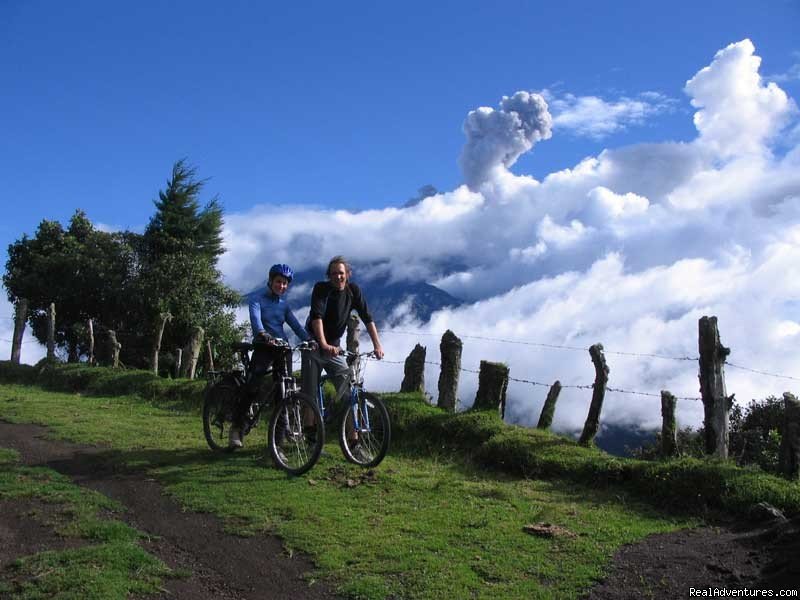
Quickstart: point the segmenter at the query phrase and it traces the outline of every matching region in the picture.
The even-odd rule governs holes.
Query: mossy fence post
[[[426,354],[426,348],[417,343],[404,362],[404,377],[402,381],[400,391],[403,392],[420,392],[424,393],[425,389],[424,378],[424,374]]]
[[[781,441],[779,457],[779,471],[788,478],[794,480],[800,479],[800,401],[792,394],[786,391],[783,395],[784,401],[784,420],[781,435]]]
[[[189,379],[194,379],[204,336],[204,329],[196,325],[193,329],[189,340],[184,350],[185,355],[182,368],[182,376]]]
[[[496,363],[482,360],[480,363],[479,378],[479,383],[473,408],[477,410],[497,410],[502,419],[504,418],[506,399],[506,395],[509,378],[509,367],[502,363]]]
[[[714,454],[720,458],[727,458],[729,433],[728,411],[734,396],[727,397],[724,375],[724,365],[726,358],[730,353],[730,349],[721,345],[716,316],[704,316],[699,321],[699,377],[701,397],[704,407],[705,454]]]
[[[662,457],[672,457],[676,456],[678,452],[677,443],[677,430],[675,414],[676,404],[676,397],[668,391],[662,389],[661,394],[662,431],[661,432],[661,453]]]
[[[358,353],[360,345],[359,342],[359,336],[360,322],[358,316],[354,314],[351,314],[348,319],[347,323],[346,348],[349,352]]]
[[[595,381],[593,387],[592,399],[589,411],[579,442],[582,446],[589,446],[596,435],[599,428],[599,419],[605,394],[610,370],[606,363],[602,344],[593,344],[589,349],[589,352],[596,371]]]
[[[538,421],[537,428],[545,430],[549,429],[553,421],[556,404],[562,387],[560,381],[556,380],[551,387],[548,393]]]
[[[11,355],[10,359],[13,364],[20,364],[21,356],[21,350],[27,318],[29,305],[28,300],[24,298],[19,298],[15,306],[14,329],[12,343]]]
[[[154,336],[154,340],[151,353],[151,366],[152,372],[156,375],[158,375],[159,363],[159,354],[161,349],[161,345],[166,324],[174,317],[168,312],[162,312],[159,316],[159,320],[155,328]]]
[[[48,316],[47,343],[47,361],[51,362],[55,360],[55,327],[56,311],[55,304],[51,303],[49,307]]]
[[[461,366],[461,359],[463,346],[462,342],[449,328],[443,335],[440,342],[441,368],[438,383],[438,394],[437,405],[449,412],[455,412],[458,404],[458,389]]]

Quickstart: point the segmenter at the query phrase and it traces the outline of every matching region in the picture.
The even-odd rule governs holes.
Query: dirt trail
[[[96,490],[124,505],[128,509],[120,518],[152,537],[142,545],[172,568],[191,575],[185,578],[170,579],[165,582],[164,598],[187,600],[274,600],[303,598],[323,599],[336,597],[328,586],[318,582],[310,586],[304,576],[314,568],[309,558],[296,554],[287,557],[279,537],[264,535],[241,537],[224,532],[221,521],[213,515],[183,511],[176,501],[165,495],[158,484],[141,473],[116,470],[102,460],[104,450],[49,439],[46,427],[0,422],[0,446],[18,450],[23,464],[46,466],[71,477],[76,483]],[[30,509],[30,503],[3,502],[0,506],[0,570],[14,558],[61,544],[46,527],[37,526],[24,516]]]

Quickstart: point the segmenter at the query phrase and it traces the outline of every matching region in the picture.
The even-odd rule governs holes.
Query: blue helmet
[[[280,275],[284,277],[291,283],[294,273],[291,267],[285,264],[275,264],[270,268],[268,278],[271,281],[275,276]]]

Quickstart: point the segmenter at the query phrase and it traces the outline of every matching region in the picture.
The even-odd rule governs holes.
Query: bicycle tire
[[[228,439],[238,396],[238,391],[236,387],[226,382],[219,382],[207,388],[204,395],[203,408],[203,427],[204,435],[208,445],[212,450],[220,452],[231,452],[234,448],[230,447]]]
[[[319,459],[324,445],[325,428],[318,404],[308,395],[298,392],[294,392],[277,402],[271,417],[267,435],[270,454],[276,467],[292,475],[300,475],[311,469]]]
[[[375,395],[367,392],[361,392],[356,403],[359,425],[359,429],[354,436],[354,406],[351,402],[347,407],[341,420],[339,432],[339,444],[345,458],[350,462],[366,468],[374,467],[381,463],[389,448],[391,437],[391,428],[390,417],[383,401]]]

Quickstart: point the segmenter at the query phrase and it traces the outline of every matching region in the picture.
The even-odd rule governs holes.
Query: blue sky
[[[142,230],[175,161],[185,157],[207,179],[207,199],[218,194],[226,211],[226,254],[219,263],[227,282],[245,291],[262,282],[265,266],[279,260],[301,267],[319,265],[340,251],[398,278],[424,279],[468,301],[463,309],[440,312],[430,323],[402,322],[402,328],[435,337],[448,327],[482,336],[585,347],[600,340],[612,350],[680,356],[695,355],[697,317],[719,314],[724,340],[735,349],[730,362],[800,377],[796,348],[800,335],[800,60],[800,3],[793,1],[630,2],[488,3],[462,2],[347,3],[309,2],[294,7],[254,2],[70,3],[0,0],[0,181],[4,195],[0,242],[4,247],[46,218],[66,221],[77,207],[103,227]],[[588,360],[519,352],[520,346],[484,343],[465,347],[465,368],[475,368],[479,359],[506,360],[521,378],[579,384],[592,382]],[[617,354],[611,386],[696,396],[696,366],[666,362],[622,364]],[[782,392],[796,380],[769,378],[731,368],[728,388],[744,400]],[[608,401],[607,414],[621,422],[648,423],[659,416],[656,404]],[[544,397],[512,389],[512,418],[533,422]],[[582,399],[565,390],[563,404],[577,408],[556,416],[556,424],[570,429],[583,421]],[[388,356],[402,361],[416,340],[384,331]],[[442,192],[412,207],[399,208],[426,183]],[[9,304],[0,303],[0,339],[8,338]],[[688,403],[679,408],[679,419],[696,424],[700,413]],[[380,382],[392,388],[398,373],[374,371]],[[475,387],[465,381],[465,399]]]
[[[520,90],[550,89],[612,100],[652,89],[678,101],[674,112],[602,140],[566,135],[521,158],[515,170],[539,177],[570,165],[608,145],[647,140],[686,139],[693,134],[682,86],[698,64],[729,43],[750,37],[764,58],[764,72],[784,73],[797,61],[798,2],[613,2],[608,9],[586,2],[506,2],[499,8],[483,2],[330,3],[176,2],[107,3],[82,1],[71,3],[4,0],[0,5],[0,177],[10,209],[0,232],[4,242],[34,228],[40,218],[66,219],[77,206],[85,209],[93,220],[121,227],[142,227],[152,213],[152,201],[176,159],[187,156],[229,210],[242,210],[256,203],[309,203],[355,209],[401,204],[425,183],[452,190],[463,180],[456,161],[464,140],[460,127],[468,111]]]

